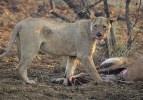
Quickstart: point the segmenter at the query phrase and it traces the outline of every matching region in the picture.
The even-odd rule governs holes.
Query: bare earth
[[[51,100],[80,100],[78,99],[85,100],[142,100],[143,98],[143,83],[139,82],[131,84],[117,83],[106,83],[102,84],[90,83],[85,84],[81,86],[66,86],[54,84],[50,82],[51,79],[57,77],[63,77],[64,72],[63,68],[59,67],[53,67],[55,66],[59,66],[59,64],[60,58],[56,59],[51,57],[51,56],[40,55],[42,59],[36,59],[32,62],[34,62],[29,70],[29,77],[33,79],[37,80],[38,84],[36,85],[31,85],[25,84],[17,77],[16,72],[17,72],[15,66],[16,66],[18,61],[16,55],[16,53],[13,49],[12,52],[9,57],[5,57],[1,59],[0,60],[0,100]]]
[[[9,57],[0,58],[0,100],[143,100],[143,82],[137,82],[128,84],[122,83],[106,83],[100,84],[92,83],[88,83],[81,86],[65,86],[52,83],[49,81],[53,78],[59,77],[63,77],[64,73],[64,68],[62,67],[57,67],[60,66],[60,58],[54,58],[50,56],[42,55],[38,58],[34,60],[32,65],[30,66],[29,73],[29,77],[33,79],[37,80],[38,85],[32,85],[24,84],[22,80],[20,80],[17,76],[16,65],[18,64],[18,60],[16,54],[16,50],[12,50]],[[8,40],[10,30],[7,30],[5,26],[2,30],[0,26],[0,52],[1,54],[6,45]],[[143,33],[142,35],[143,30],[141,30],[141,32],[136,40],[138,47],[137,51],[136,51],[135,55],[143,57]],[[141,23],[141,25],[140,29],[143,29],[143,23]],[[1,31],[4,30],[6,31]]]

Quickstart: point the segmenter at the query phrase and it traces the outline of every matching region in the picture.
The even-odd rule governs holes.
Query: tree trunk
[[[131,48],[132,40],[132,27],[129,17],[129,9],[130,1],[132,0],[126,0],[126,8],[125,6],[126,11],[125,15],[127,27],[128,31],[127,34],[128,38],[127,43],[127,49],[130,49]]]
[[[107,39],[107,43],[108,53],[109,57],[113,55],[112,54],[115,48],[116,44],[115,33],[113,29],[113,25],[111,25],[111,29],[109,33],[108,34]],[[106,15],[106,17],[110,19],[110,17],[109,8],[107,0],[103,0],[104,4],[104,11]]]

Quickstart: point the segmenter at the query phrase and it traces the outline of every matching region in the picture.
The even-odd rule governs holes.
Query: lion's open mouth
[[[100,37],[96,37],[97,40],[101,40],[105,37],[101,36]]]

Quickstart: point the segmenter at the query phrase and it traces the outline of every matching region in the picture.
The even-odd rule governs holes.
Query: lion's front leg
[[[91,57],[85,56],[87,57],[82,57],[81,59],[81,63],[84,65],[86,70],[88,71],[91,78],[98,83],[102,82],[103,81],[97,70],[93,61],[93,58]]]
[[[69,57],[67,61],[67,63],[65,73],[65,79],[63,83],[65,85],[75,85],[77,81],[77,75],[73,75],[75,74],[75,70],[77,66],[78,62],[78,61],[76,57]]]
[[[57,78],[52,80],[53,83],[57,83],[66,85],[70,86],[68,85],[72,86],[70,85],[82,85],[84,83],[90,82],[88,81],[91,80],[91,79],[88,74],[84,73],[80,73],[75,75],[75,73],[74,73],[78,63],[78,61],[76,57],[68,57],[66,68],[65,73],[65,77],[63,78]]]
[[[63,83],[65,85],[71,85],[74,84],[70,81],[73,81],[74,76],[73,78],[73,76],[77,65],[77,61],[76,57],[68,57],[67,62],[65,73],[65,77],[63,78],[58,78],[53,80],[54,83]]]

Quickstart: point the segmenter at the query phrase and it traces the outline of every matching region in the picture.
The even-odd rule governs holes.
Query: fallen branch
[[[110,16],[108,4],[107,0],[103,0],[104,6],[104,12],[106,13],[106,17],[109,18]]]
[[[137,13],[135,17],[136,17],[135,22],[132,27],[134,28],[137,23],[139,18],[139,14],[141,6],[141,4],[142,0],[140,0],[139,3],[138,10],[137,8]]]
[[[63,20],[67,22],[73,22],[71,20],[64,16],[58,13],[56,10],[55,4],[53,0],[50,0],[50,6],[51,8],[50,13],[57,17],[58,17]]]
[[[113,25],[112,24],[110,31],[110,32],[107,37],[107,45],[108,51],[108,55],[111,56],[115,48],[116,44],[115,33],[113,29]],[[109,7],[108,4],[107,0],[103,0],[104,6],[104,11],[106,15],[106,17],[110,19]]]
[[[73,22],[64,16],[62,15],[61,15],[56,12],[49,12],[52,14],[57,17],[58,17],[63,20],[67,22]]]
[[[93,4],[87,7],[90,8],[97,5],[103,1],[104,0],[101,0],[97,1]]]
[[[127,49],[130,49],[131,48],[132,40],[132,27],[131,22],[129,16],[129,9],[130,1],[132,0],[126,0],[126,4],[125,9],[126,9],[125,13],[126,11],[125,15],[127,28],[128,32],[127,33],[128,38],[127,43]]]
[[[97,1],[93,4],[92,5],[88,5],[87,0],[82,0],[80,1],[81,5],[79,6],[78,6],[74,4],[73,5],[73,0],[64,0],[70,8],[72,8],[74,12],[77,16],[78,19],[83,18],[90,18],[90,10],[89,12],[90,8],[91,8],[98,4],[102,2],[104,0],[99,0]]]

